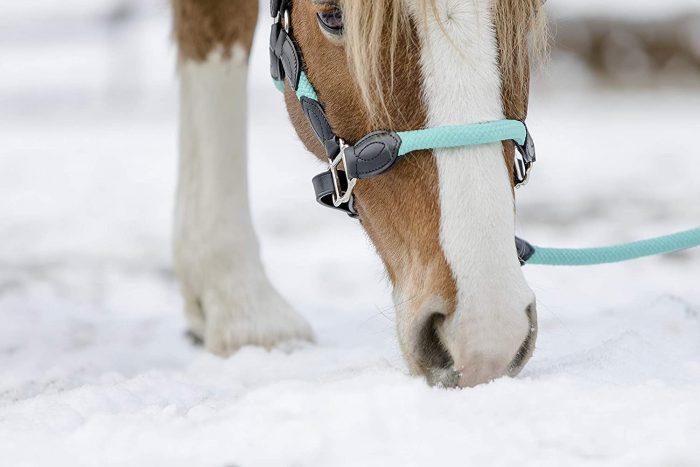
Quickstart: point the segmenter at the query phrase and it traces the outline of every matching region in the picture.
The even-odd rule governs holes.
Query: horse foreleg
[[[184,297],[186,312],[191,332],[202,339],[207,349],[219,355],[228,355],[244,345],[273,346],[281,341],[313,338],[309,326],[286,302],[272,286],[261,264],[258,242],[251,221],[248,198],[246,160],[246,106],[247,62],[257,10],[257,2],[253,0],[174,0],[175,24],[180,56],[180,160],[175,219],[174,246],[175,267]]]

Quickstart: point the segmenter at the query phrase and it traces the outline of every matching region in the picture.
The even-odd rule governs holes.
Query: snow
[[[251,83],[251,175],[255,217],[268,270],[279,289],[314,325],[318,344],[289,346],[270,352],[249,347],[226,361],[206,354],[189,344],[170,260],[170,229],[176,165],[176,99],[174,49],[170,43],[166,5],[154,1],[139,9],[132,20],[103,26],[115,2],[66,1],[64,10],[38,0],[8,4],[0,29],[0,296],[0,450],[3,465],[369,465],[613,465],[617,466],[696,465],[700,462],[700,252],[694,251],[622,265],[577,269],[525,268],[539,299],[540,336],[535,356],[521,376],[464,391],[431,388],[407,373],[397,347],[388,285],[376,256],[357,223],[315,205],[309,179],[321,166],[304,152],[287,121],[281,100],[268,81],[264,29],[258,37]],[[530,186],[518,192],[520,234],[536,243],[555,246],[599,245],[694,227],[700,218],[698,146],[700,91],[697,87],[621,89],[598,88],[577,68],[551,66],[534,87],[530,123],[541,157]]]

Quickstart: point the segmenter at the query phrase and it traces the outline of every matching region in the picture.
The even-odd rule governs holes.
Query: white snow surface
[[[521,376],[466,390],[435,389],[408,375],[397,348],[389,288],[379,261],[357,223],[315,205],[309,178],[323,167],[304,152],[287,119],[281,100],[267,78],[266,28],[257,36],[251,84],[251,175],[255,217],[267,269],[278,288],[314,326],[319,342],[270,351],[248,347],[226,361],[206,354],[184,338],[185,324],[169,255],[176,163],[176,76],[165,3],[143,2],[131,19],[104,24],[112,2],[66,1],[63,9],[54,2],[35,1],[6,4],[0,35],[0,463],[5,466],[65,465],[274,466],[376,465],[691,466],[700,464],[700,254],[694,251],[620,265],[578,269],[526,268],[527,278],[538,295],[540,336],[534,357]],[[519,233],[535,243],[556,246],[584,246],[631,240],[696,226],[700,218],[699,88],[598,89],[576,69],[552,67],[533,89],[530,124],[540,157],[531,185],[518,192]]]

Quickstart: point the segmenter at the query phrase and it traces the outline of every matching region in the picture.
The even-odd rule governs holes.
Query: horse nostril
[[[428,383],[432,385],[438,384],[449,387],[453,387],[458,385],[460,376],[454,369],[454,362],[452,357],[440,338],[437,327],[444,321],[445,317],[443,314],[435,313],[428,317],[419,333],[414,354],[416,356],[418,365],[424,369]]]
[[[524,341],[518,350],[514,358],[509,367],[508,372],[509,376],[515,376],[521,371],[531,356],[534,350],[537,333],[537,322],[536,305],[532,302],[525,311],[529,321],[529,331]]]

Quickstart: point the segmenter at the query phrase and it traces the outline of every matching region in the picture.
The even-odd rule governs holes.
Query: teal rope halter
[[[525,146],[528,135],[527,127],[522,121],[506,119],[495,121],[480,123],[426,128],[417,130],[396,132],[401,141],[397,156],[402,157],[410,153],[422,150],[455,148],[473,146],[501,142],[511,140],[521,146]],[[306,73],[302,71],[300,77],[296,94],[299,100],[306,98],[320,102],[317,94]],[[275,84],[278,90],[284,92],[284,80],[275,80]]]
[[[374,132],[351,146],[346,145],[332,130],[316,92],[303,69],[300,52],[288,29],[289,19],[285,0],[272,0],[272,15],[275,19],[272,29],[270,45],[271,59],[271,73],[277,89],[283,92],[285,77],[299,100],[313,130],[327,150],[330,169],[313,179],[318,201],[327,206],[343,210],[355,218],[352,191],[358,179],[379,175],[390,169],[398,159],[415,151],[483,145],[512,140],[517,149],[515,163],[516,186],[527,181],[528,174],[535,159],[534,145],[524,122],[513,120],[503,120],[480,123],[429,128],[400,132]],[[520,258],[523,264],[558,266],[582,266],[615,263],[684,250],[700,246],[700,228],[641,241],[598,248],[564,249],[536,247],[516,238]],[[342,161],[345,171],[338,169]]]

